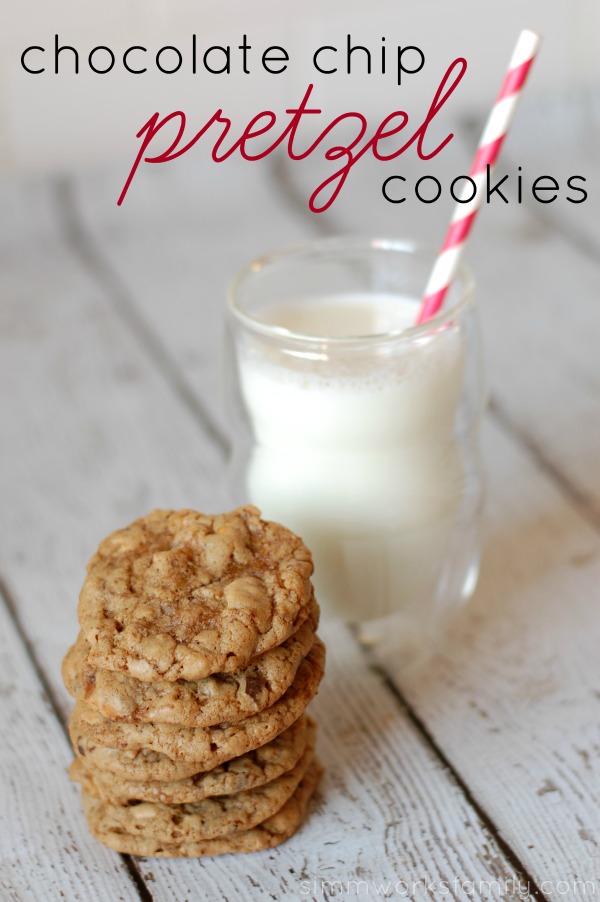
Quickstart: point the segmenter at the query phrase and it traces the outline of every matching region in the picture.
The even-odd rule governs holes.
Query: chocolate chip
[[[247,695],[251,697],[253,701],[257,701],[259,695],[264,685],[263,680],[257,676],[247,676],[245,683],[245,691]]]

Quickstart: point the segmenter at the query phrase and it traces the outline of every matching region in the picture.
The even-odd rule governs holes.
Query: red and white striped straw
[[[527,77],[538,50],[541,39],[539,35],[529,30],[522,30],[513,53],[507,73],[482,135],[469,175],[478,188],[472,200],[466,201],[473,191],[473,184],[466,181],[451,221],[450,226],[428,282],[417,322],[421,324],[432,318],[440,309],[458,268],[465,244],[485,194],[483,187],[487,177],[487,166],[493,167],[497,159],[510,126]]]

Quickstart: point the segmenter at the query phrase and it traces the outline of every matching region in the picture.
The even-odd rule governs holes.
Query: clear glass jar
[[[384,636],[390,617],[401,623],[406,636],[416,640],[429,639],[445,615],[472,594],[478,577],[483,479],[479,450],[479,427],[485,400],[480,333],[472,277],[462,268],[440,313],[426,324],[415,326],[420,298],[435,257],[433,252],[405,242],[344,237],[317,241],[263,257],[243,269],[233,280],[229,298],[229,334],[235,427],[232,481],[235,503],[253,502],[267,518],[280,521],[302,536],[314,555],[316,595],[325,612],[362,624],[363,635]]]

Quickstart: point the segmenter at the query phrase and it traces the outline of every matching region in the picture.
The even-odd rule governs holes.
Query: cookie
[[[70,779],[80,783],[87,794],[96,798],[123,805],[135,800],[180,804],[199,802],[208,797],[227,795],[250,790],[268,783],[294,768],[302,756],[308,744],[314,745],[317,724],[309,717],[304,714],[290,727],[269,743],[210,770],[179,781],[133,781],[86,765],[84,759],[75,758],[69,771]]]
[[[239,831],[228,836],[196,841],[165,842],[155,839],[132,835],[106,821],[104,803],[89,796],[83,795],[84,811],[91,831],[97,839],[116,851],[127,854],[162,857],[204,857],[236,852],[252,852],[277,846],[291,836],[299,828],[305,817],[309,801],[319,781],[323,768],[314,758],[303,779],[295,792],[275,814],[251,829]]]
[[[136,800],[124,806],[103,801],[99,821],[103,829],[120,830],[134,836],[174,843],[195,842],[227,835],[252,828],[277,812],[295,791],[305,774],[314,755],[314,747],[308,745],[300,760],[293,769],[273,781],[255,789],[225,796],[208,798],[199,802],[174,805]]]
[[[324,671],[325,651],[322,641],[316,636],[312,649],[300,665],[292,684],[280,699],[273,705],[239,723],[195,728],[169,724],[133,724],[111,721],[81,702],[76,703],[69,722],[71,741],[78,756],[85,757],[99,748],[109,748],[121,753],[117,756],[104,756],[104,763],[109,769],[136,779],[179,779],[203,770],[209,770],[230,759],[241,755],[270,741],[298,718],[316,693]],[[136,754],[140,752],[152,752],[170,760],[172,764],[184,763],[184,769],[164,767],[164,758],[147,760],[145,755],[138,764]],[[163,767],[154,768],[157,763]]]
[[[189,510],[175,511],[157,510],[105,538],[91,560],[79,600],[78,614],[82,632],[90,647],[88,662],[93,668],[123,672],[143,681],[200,680],[212,673],[231,672],[247,667],[253,658],[284,642],[308,615],[312,596],[311,576],[313,568],[311,555],[301,539],[279,524],[263,521],[257,509],[249,506],[214,517]]]
[[[191,726],[208,726],[223,722],[235,723],[274,704],[291,685],[299,665],[312,646],[318,622],[318,604],[314,601],[308,618],[300,628],[281,645],[255,658],[245,669],[233,673],[215,674],[198,681],[160,681],[148,683],[115,671],[95,670],[88,661],[89,645],[81,634],[63,660],[63,679],[68,692],[109,719],[149,723],[167,723]]]

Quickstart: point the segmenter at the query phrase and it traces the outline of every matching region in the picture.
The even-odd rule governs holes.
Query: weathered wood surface
[[[68,742],[7,609],[3,596],[0,605],[0,652],[2,663],[2,675],[0,679],[0,707],[2,726],[2,748],[0,756],[0,780],[2,799],[0,811],[0,896],[3,900],[42,899],[96,900],[100,898],[129,900],[138,899],[138,892],[120,857],[112,854],[94,842],[88,832],[78,804],[77,791],[65,778],[65,770],[71,758]]]
[[[316,814],[292,843],[265,855],[201,862],[140,861],[147,888],[158,899],[306,896],[301,880],[532,880],[549,897],[558,880],[599,879],[600,821],[593,800],[600,795],[596,605],[600,484],[595,460],[600,442],[597,343],[599,321],[597,264],[551,219],[528,206],[485,210],[471,250],[482,299],[489,375],[496,406],[484,437],[490,484],[483,579],[475,601],[425,675],[407,676],[387,660],[384,665],[410,707],[408,715],[342,627],[328,627],[331,669],[315,706],[322,725],[321,752],[329,768]],[[57,185],[33,180],[2,186],[4,216],[0,224],[0,360],[2,433],[0,571],[15,601],[24,632],[63,713],[70,704],[60,685],[59,660],[75,632],[75,600],[85,561],[101,534],[155,505],[192,505],[213,510],[228,504],[223,470],[226,440],[220,395],[223,297],[232,270],[252,255],[329,230],[406,235],[437,242],[450,204],[387,206],[380,196],[382,169],[366,164],[353,173],[332,211],[315,220],[303,208],[317,168],[216,167],[194,162],[149,171],[123,209],[114,206],[115,169]],[[80,855],[70,869],[93,869],[99,896],[116,865],[123,897],[134,887],[123,863],[88,840],[73,790],[62,770],[67,745],[54,721],[60,754],[48,778],[70,802]],[[22,819],[23,855],[39,862],[40,888],[48,878],[30,806]],[[444,162],[426,171],[457,174],[468,156],[457,146]],[[579,227],[595,241],[589,206]],[[11,642],[24,668],[25,651],[17,637]],[[473,896],[456,890],[451,898],[487,898],[481,888]],[[31,671],[22,691],[35,691]],[[7,724],[13,710],[0,699]],[[432,898],[421,885],[413,898]],[[408,163],[395,170],[413,177]],[[584,155],[581,168],[598,166]]]
[[[445,640],[434,666],[416,678],[399,673],[392,661],[387,664],[409,702],[459,774],[542,890],[564,879],[592,881],[597,891],[600,874],[600,816],[597,805],[600,789],[600,668],[597,655],[598,619],[596,588],[600,583],[600,536],[567,502],[514,443],[494,425],[487,432],[484,450],[491,477],[482,581],[468,615]]]
[[[222,507],[220,456],[205,433],[201,417],[181,397],[179,386],[154,359],[154,349],[139,332],[134,317],[122,320],[104,282],[82,263],[65,222],[65,196],[39,184],[31,203],[36,215],[29,229],[23,220],[13,235],[6,235],[0,277],[3,313],[1,379],[7,387],[0,400],[4,462],[0,475],[2,493],[0,566],[31,648],[64,714],[70,704],[60,684],[60,659],[76,630],[75,603],[85,561],[101,533],[155,505],[194,505],[210,509]],[[343,626],[327,631],[331,652],[330,675],[316,706],[323,726],[321,752],[328,769],[319,812],[293,842],[276,851],[235,862],[225,859],[202,862],[140,862],[139,867],[156,899],[179,899],[197,897],[200,882],[216,898],[304,895],[302,880],[467,880],[516,880],[520,875],[456,783],[379,677],[369,673],[367,662]],[[74,791],[66,778],[67,745],[61,736],[62,762],[52,775],[40,761],[39,770],[68,801],[78,830],[79,866],[98,860],[121,866],[121,859],[99,849],[87,859],[87,848],[97,849],[87,836]],[[37,861],[35,820],[37,799],[28,797],[22,828],[22,857]],[[9,760],[12,792],[7,810],[21,804],[18,762]],[[24,698],[23,723],[39,729]],[[40,864],[38,879],[42,888],[47,874]],[[414,898],[428,898],[422,886]],[[130,877],[123,875],[123,887],[130,888]]]

